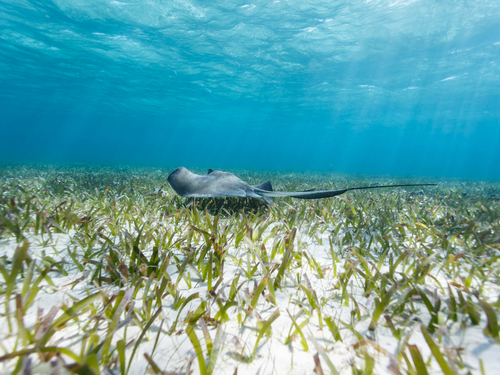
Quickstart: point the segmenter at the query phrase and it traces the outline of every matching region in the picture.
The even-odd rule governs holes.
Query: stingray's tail
[[[349,188],[338,190],[324,190],[304,192],[277,192],[261,190],[261,189],[255,190],[255,193],[264,197],[289,197],[301,199],[318,199],[331,197],[335,196],[340,195],[350,190],[373,189],[384,188],[405,187],[428,186],[435,186],[438,184],[403,184],[401,185],[370,186],[368,187],[357,187]]]
[[[253,190],[259,195],[261,195],[264,200],[268,203],[272,203],[273,201],[272,197],[264,195],[259,194],[258,191],[273,192],[273,189],[270,181],[269,180],[261,184],[252,186],[257,190]]]

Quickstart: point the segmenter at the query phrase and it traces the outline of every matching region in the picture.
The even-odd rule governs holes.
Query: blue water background
[[[500,178],[500,10],[498,0],[285,1],[61,0],[0,1],[0,162],[74,163],[79,162],[146,165],[170,167],[189,166],[234,169],[315,171],[422,176],[445,176],[495,180]]]

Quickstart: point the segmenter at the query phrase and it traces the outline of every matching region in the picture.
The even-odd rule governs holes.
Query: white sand
[[[352,346],[360,341],[343,324],[337,323],[344,342],[335,342],[326,324],[320,329],[317,311],[312,311],[308,324],[303,329],[310,350],[304,351],[298,335],[290,345],[285,343],[292,325],[287,311],[294,315],[300,311],[300,301],[305,301],[305,309],[309,306],[305,295],[296,284],[296,274],[302,275],[307,274],[319,301],[324,301],[322,308],[323,318],[330,315],[336,321],[351,322],[352,302],[347,306],[341,304],[340,297],[343,291],[335,288],[336,283],[329,254],[328,235],[326,231],[323,237],[323,245],[319,245],[316,240],[302,236],[299,246],[316,260],[326,270],[323,279],[319,279],[304,259],[302,269],[294,271],[294,275],[288,275],[283,291],[276,290],[276,307],[261,296],[255,311],[259,314],[249,315],[242,327],[238,323],[236,306],[229,310],[230,321],[222,325],[223,333],[223,345],[216,364],[215,374],[233,374],[237,368],[238,374],[275,374],[279,375],[312,374],[315,366],[313,356],[316,352],[312,337],[325,349],[330,360],[341,374],[350,374],[352,365],[364,362]],[[161,321],[165,321],[153,359],[163,371],[186,371],[190,361],[193,374],[199,374],[198,362],[194,357],[194,349],[185,332],[169,335],[163,333],[169,330],[178,313],[172,309],[173,298],[169,296],[163,299],[163,311],[136,353],[129,374],[145,374],[148,366],[143,354],[151,354]],[[480,373],[479,359],[483,360],[487,375],[500,373],[500,345],[482,332],[487,321],[483,312],[479,326],[468,326],[465,330],[459,329],[459,323],[449,323],[440,328],[446,333],[441,346],[445,346],[453,352],[460,347],[460,355],[471,368],[459,369],[459,373]],[[373,297],[364,297],[362,283],[353,276],[349,282],[348,291],[356,300],[360,309],[361,321],[355,323],[355,328],[362,336],[371,339],[365,347],[376,362],[375,373],[382,374],[389,373],[389,363],[400,361],[395,356],[399,343],[385,324],[383,315],[374,333],[368,330],[374,306]],[[89,282],[91,274],[79,271],[75,266],[65,265],[68,275],[49,274],[57,288],[50,287],[45,283],[34,304],[28,311],[24,319],[25,326],[32,328],[36,320],[37,308],[43,308],[44,315],[54,306],[59,306],[63,303],[70,304],[73,299],[82,299],[97,288]],[[43,255],[73,263],[66,251],[68,246],[74,247],[73,233],[65,234],[53,234],[48,246],[43,247],[41,236],[30,237],[29,255],[39,262]],[[232,352],[248,355],[252,352],[257,335],[258,316],[265,320],[277,310],[281,314],[272,326],[272,336],[262,338],[253,363],[243,363],[232,357]],[[82,334],[75,325],[69,325],[52,338],[49,345],[68,347],[76,353],[80,351],[80,339]],[[425,360],[431,356],[431,352],[420,331],[419,325],[416,321],[411,329],[406,329],[408,343],[417,345]],[[4,315],[0,317],[0,356],[22,348],[14,348],[15,336],[8,333]],[[183,280],[180,285],[180,293],[186,297],[198,291],[202,299],[213,302],[206,292],[206,283],[198,283],[192,271],[193,288],[189,290]],[[241,269],[227,256],[224,271],[224,284],[233,279]],[[0,244],[0,254],[11,258],[17,245],[14,239],[4,240]],[[245,261],[248,244],[242,244],[239,249],[230,248],[229,253]],[[0,363],[0,373],[11,373],[16,363],[16,359]],[[140,330],[132,321],[127,328],[127,340],[139,336]],[[496,302],[500,287],[492,284],[489,293],[489,302]],[[201,299],[195,299],[182,311],[181,317],[196,309]],[[251,291],[255,288],[252,280],[242,287],[237,300],[241,302],[246,287]],[[438,364],[433,358],[428,369],[431,373],[442,373]],[[423,307],[418,317],[427,326],[430,316]],[[206,349],[202,331],[197,328],[196,333],[202,345],[206,358]],[[48,370],[46,363],[33,367],[34,372],[43,373]],[[143,296],[139,292],[135,301],[135,308],[141,308]],[[432,291],[436,288],[435,281],[427,277],[427,287]],[[167,271],[175,280],[177,268],[171,264]],[[124,327],[114,335],[113,344],[123,336]],[[330,373],[325,360],[320,356],[322,367],[325,374]],[[308,314],[304,313],[297,319],[298,325],[308,318]],[[436,274],[437,268],[432,273],[441,281],[446,281],[443,274]],[[215,303],[211,307],[211,317],[215,316],[218,309]],[[209,326],[210,336],[214,339],[217,328]],[[337,264],[337,274],[343,272],[342,263]],[[117,292],[116,288],[103,287],[104,291]],[[185,325],[180,321],[176,330],[184,329]],[[103,323],[102,338],[106,332],[107,323]],[[226,298],[229,294],[230,282],[225,290]],[[70,284],[81,277],[86,276],[75,284]],[[36,355],[32,355],[32,360],[37,363]],[[256,276],[258,283],[263,276]],[[132,355],[129,347],[127,356]]]

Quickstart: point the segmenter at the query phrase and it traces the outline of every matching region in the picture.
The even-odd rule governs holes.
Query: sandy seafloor
[[[313,356],[316,352],[312,337],[325,348],[328,356],[340,374],[352,374],[351,365],[357,361],[353,346],[359,341],[346,329],[339,325],[344,342],[333,340],[326,326],[320,329],[315,311],[304,331],[310,351],[304,351],[298,336],[290,345],[285,343],[292,323],[287,310],[294,316],[300,310],[296,303],[305,298],[293,285],[295,281],[289,280],[289,286],[282,291],[276,290],[276,307],[262,298],[257,309],[264,320],[278,309],[281,315],[272,326],[272,337],[262,339],[253,363],[243,363],[233,358],[232,352],[248,354],[252,351],[256,336],[257,317],[250,315],[241,330],[234,309],[230,315],[230,321],[222,325],[223,335],[223,346],[219,355],[214,374],[240,374],[312,374],[315,367]],[[462,358],[471,366],[459,372],[481,373],[478,359],[482,359],[487,374],[500,374],[500,345],[483,334],[485,317],[483,312],[481,325],[461,330],[454,326],[447,334],[446,345],[452,348],[461,348]],[[301,237],[299,232],[297,239],[303,248],[319,262],[325,270],[324,279],[319,279],[313,274],[308,266],[304,265],[303,274],[307,274],[319,300],[328,300],[322,311],[336,318],[349,322],[353,304],[346,306],[339,303],[339,290],[333,286],[332,261],[328,253],[328,235],[323,236],[323,246],[315,239]],[[97,290],[95,286],[87,283],[88,273],[79,272],[76,267],[68,267],[68,276],[52,275],[56,287],[45,286],[24,318],[25,327],[35,325],[37,309],[41,308],[46,312],[64,302],[69,303],[71,298],[80,299]],[[389,368],[398,343],[388,328],[379,327],[375,332],[368,332],[370,317],[367,312],[373,310],[374,300],[363,297],[362,289],[352,282],[348,288],[359,304],[363,318],[356,326],[356,330],[371,341],[366,346],[370,354],[376,361],[374,372],[378,374],[390,373]],[[190,361],[193,374],[198,374],[199,370],[192,345],[185,334],[175,335],[162,334],[153,357],[162,370],[186,372]],[[29,253],[35,260],[43,255],[71,262],[66,250],[71,243],[71,234],[54,234],[46,247],[41,246],[42,236],[29,237],[30,246]],[[151,329],[146,342],[140,345],[130,368],[130,374],[147,374],[147,362],[142,353],[151,353],[159,327],[159,318]],[[67,329],[59,331],[51,340],[51,345],[78,348],[79,342],[74,325]],[[408,343],[417,345],[426,360],[432,354],[416,325],[414,330],[409,333]],[[4,316],[0,316],[0,335],[2,343],[0,350],[9,352],[13,350],[14,337],[7,332]],[[164,301],[164,307],[160,318],[164,320],[163,330],[167,330],[178,313],[169,308],[173,299],[169,296]],[[13,238],[2,238],[0,244],[0,256],[11,257],[18,244]],[[206,283],[197,283],[193,279],[193,287],[189,292],[186,284],[181,287],[181,292],[206,294]],[[224,282],[232,280],[238,268],[228,260],[224,269]],[[0,373],[11,373],[15,364],[14,360],[0,363]],[[497,285],[490,285],[490,302],[495,302],[500,289]],[[32,372],[43,373],[49,370],[48,364],[35,364]],[[438,374],[442,371],[433,358],[428,368],[429,372]],[[244,249],[231,249],[233,256],[244,258]],[[128,338],[140,333],[136,327],[128,326]],[[424,322],[429,319],[427,311],[423,311],[419,318]],[[195,308],[197,303],[192,302],[192,309],[189,304],[182,315]],[[171,265],[167,271],[174,275],[177,269]],[[209,326],[210,335],[214,338],[216,329]],[[330,372],[323,360],[322,367],[325,374]],[[137,295],[136,307],[140,306],[142,296]],[[198,336],[203,346],[202,333],[198,330]],[[113,340],[118,340],[121,336],[119,330]],[[342,271],[340,263],[336,272]],[[247,287],[254,288],[250,281]]]
[[[347,194],[329,201],[312,202],[277,200],[273,209],[247,220],[241,212],[218,218],[217,236],[230,227],[224,246],[226,252],[222,280],[215,292],[224,300],[228,298],[232,281],[240,274],[238,285],[244,282],[236,297],[237,306],[228,309],[229,320],[217,326],[206,323],[213,342],[219,329],[221,339],[214,374],[312,374],[316,366],[314,356],[318,352],[323,373],[330,373],[327,359],[341,375],[365,370],[368,356],[375,361],[374,374],[408,373],[405,363],[397,354],[405,351],[409,355],[407,345],[417,345],[430,374],[443,373],[422,333],[421,326],[428,326],[432,316],[417,295],[396,291],[391,302],[393,307],[409,296],[412,308],[396,314],[395,324],[403,335],[397,340],[382,314],[374,330],[369,329],[379,291],[366,293],[363,279],[357,271],[349,278],[344,291],[339,286],[341,276],[356,268],[363,271],[352,252],[360,242],[380,235],[380,219],[385,214],[394,219],[387,231],[406,224],[406,235],[395,234],[395,247],[423,266],[430,262],[434,267],[418,286],[433,301],[442,300],[436,331],[433,335],[453,372],[482,374],[481,363],[486,374],[500,374],[500,343],[484,332],[488,320],[473,292],[480,289],[482,300],[493,306],[498,321],[500,255],[497,184],[467,183],[457,182],[436,190],[419,191],[398,189],[373,193]],[[34,302],[25,312],[23,323],[27,330],[35,332],[38,316],[46,316],[53,307],[58,308],[55,320],[63,314],[62,310],[94,293],[109,297],[133,287],[129,283],[103,282],[99,286],[91,280],[97,266],[91,262],[105,262],[105,255],[115,250],[121,261],[131,264],[130,238],[136,238],[140,227],[147,224],[152,237],[141,244],[141,250],[147,259],[152,259],[154,237],[171,235],[182,240],[183,247],[167,246],[173,258],[165,272],[173,280],[177,279],[180,265],[192,245],[199,251],[209,242],[193,227],[191,203],[176,196],[167,186],[163,196],[158,186],[166,181],[162,171],[131,172],[16,168],[4,171],[2,207],[6,219],[32,220],[23,234],[29,244],[28,255],[39,266],[60,262],[65,272],[50,271],[51,286],[44,279]],[[180,311],[173,308],[174,298],[166,292],[161,299],[161,311],[139,344],[131,360],[133,343],[126,350],[126,362],[130,361],[129,374],[144,374],[152,372],[145,355],[150,355],[161,371],[167,374],[199,374],[200,370],[194,348],[186,332],[185,318],[204,302],[208,304],[206,316],[213,318],[219,309],[205,282],[188,266],[186,270],[191,278],[191,287],[183,276],[179,280],[178,291],[184,298],[199,292],[199,297],[190,302]],[[259,262],[250,258],[267,239],[267,254],[287,239],[293,238],[294,264],[284,275],[273,304],[268,287],[253,310],[249,308],[253,292],[265,275]],[[83,356],[82,341],[86,334],[83,327],[97,326],[98,341],[106,337],[110,319],[103,318],[103,302],[97,298],[93,313],[85,312],[69,322],[52,336],[46,346],[68,349]],[[16,301],[13,295],[22,289],[23,279],[18,275],[10,304],[12,331],[8,328],[5,312],[5,276],[0,276],[0,357],[24,349],[16,331]],[[67,373],[67,366],[75,361],[63,354],[57,359],[42,363],[37,353],[31,353],[22,364],[23,373]],[[453,281],[455,298],[460,287],[478,313],[479,324],[473,325],[463,309],[459,311],[456,323],[449,319],[447,285]],[[485,249],[469,255],[459,240],[460,233],[469,233],[472,226],[467,217],[478,218],[475,237],[483,236],[488,241]],[[9,270],[16,249],[23,244],[4,228],[0,238],[0,263]],[[125,335],[127,343],[138,339],[145,320],[134,318],[113,333],[111,352]],[[276,175],[276,190],[309,189],[319,181]],[[33,235],[34,212],[26,209],[26,198],[37,196],[37,214],[47,209],[45,233]],[[379,262],[382,252],[378,243],[370,241],[370,272],[384,274],[389,270],[388,257]],[[123,322],[134,313],[139,317],[152,294],[144,295],[142,285],[121,318]],[[263,336],[250,363],[240,359],[251,355],[262,323],[279,313],[268,334]],[[70,230],[56,224],[57,207],[67,207]],[[488,273],[469,278],[469,289],[462,285],[473,267],[482,267],[488,259]],[[19,360],[15,358],[0,361],[0,373],[11,374]],[[194,329],[206,359],[208,347],[199,320]],[[122,374],[118,362],[100,364],[101,373]],[[199,209],[200,223],[208,231],[215,218],[203,209]],[[306,294],[306,289],[315,293],[315,300],[321,305],[322,323]],[[324,180],[331,186],[367,183],[359,180],[350,181],[343,176],[338,180]],[[396,267],[395,274],[414,273],[416,268],[404,261]],[[335,322],[342,340],[336,340],[325,322],[327,316]],[[431,229],[416,221],[426,217],[434,223],[443,219],[450,221]],[[245,225],[265,228],[258,238],[245,231]],[[342,239],[352,234],[359,223],[359,235],[348,245],[342,245]],[[449,253],[444,252],[439,235],[449,233]],[[259,265],[253,277],[243,275],[248,265]],[[95,216],[87,232],[81,229],[90,214]],[[475,251],[477,242],[473,235],[465,244]],[[301,326],[305,342],[295,328],[290,315]],[[457,271],[453,277],[444,269],[454,263]],[[70,250],[84,268],[81,272],[70,255]],[[95,259],[83,260],[85,253],[99,254]],[[280,265],[283,255],[278,254],[270,261]],[[244,238],[236,245],[234,237],[237,230]],[[73,201],[77,203],[74,218],[69,207]],[[347,219],[351,214],[359,218],[365,214],[365,221]],[[343,323],[353,324],[358,337]],[[303,214],[310,218],[288,223]],[[400,212],[395,212],[394,201],[402,207]],[[162,280],[153,279],[152,286],[157,287]],[[356,212],[356,203],[367,213]],[[469,201],[461,206],[466,191]],[[317,263],[315,270],[306,256]],[[495,211],[488,214],[488,202]],[[110,276],[103,267],[102,277]],[[160,255],[168,254],[160,247]]]

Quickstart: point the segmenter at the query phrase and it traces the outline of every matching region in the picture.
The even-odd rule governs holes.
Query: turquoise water
[[[133,164],[169,167],[183,166],[200,168],[313,171],[413,176],[446,176],[500,180],[500,7],[497,0],[345,1],[263,1],[69,0],[43,1],[0,1],[0,162]]]

